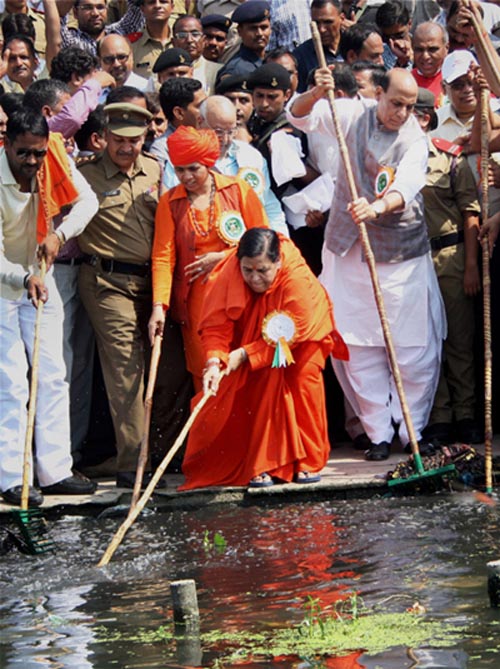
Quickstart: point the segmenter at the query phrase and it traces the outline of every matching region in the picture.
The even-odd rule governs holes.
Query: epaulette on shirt
[[[436,148],[444,152],[457,157],[461,155],[463,147],[459,145],[444,139],[435,137],[437,138],[432,138],[432,142]]]
[[[77,167],[96,161],[100,154],[96,153],[93,153],[88,155],[82,156],[77,156],[74,161]]]
[[[137,41],[142,37],[143,33],[144,32],[134,32],[127,35],[126,36],[130,43],[133,43]]]

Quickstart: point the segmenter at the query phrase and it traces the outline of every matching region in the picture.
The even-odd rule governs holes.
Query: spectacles
[[[16,156],[23,159],[27,158],[31,156],[35,157],[37,159],[41,159],[45,157],[47,153],[47,149],[37,149],[21,148],[16,150]]]
[[[191,37],[195,40],[196,40],[200,39],[203,35],[203,33],[199,31],[181,31],[177,33],[176,32],[175,37],[182,40]]]
[[[106,11],[107,7],[103,4],[97,5],[83,4],[85,5],[77,5],[77,8],[80,9],[85,12],[90,12],[94,10],[99,11],[97,12],[102,12]]]
[[[103,63],[109,65],[113,64],[116,60],[121,63],[123,63],[128,60],[130,54],[118,54],[114,55],[111,55],[102,57],[101,59]]]
[[[214,128],[213,129],[216,134],[216,135],[224,137],[224,136],[233,137],[237,131],[237,127],[236,127],[228,129]]]

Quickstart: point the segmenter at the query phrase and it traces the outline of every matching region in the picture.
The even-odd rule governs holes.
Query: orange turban
[[[213,167],[220,154],[219,142],[216,134],[213,130],[207,129],[198,130],[190,126],[180,126],[167,138],[167,142],[170,160],[174,167],[187,165],[195,163],[200,163],[208,167]]]

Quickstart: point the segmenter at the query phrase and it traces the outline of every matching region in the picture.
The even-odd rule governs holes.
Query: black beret
[[[291,87],[290,73],[285,68],[277,63],[272,62],[263,65],[256,69],[248,76],[247,83],[248,88],[252,90],[258,87],[286,91]]]
[[[188,52],[183,49],[173,47],[165,50],[161,54],[157,59],[153,67],[153,72],[157,73],[170,67],[185,65],[190,66],[192,65],[192,59]]]
[[[244,23],[256,23],[270,18],[270,4],[265,0],[245,0],[233,13],[231,17],[232,21],[239,24]]]
[[[225,93],[237,91],[242,92],[251,93],[247,85],[247,75],[229,75],[222,78],[218,84],[216,85],[215,92],[218,95],[224,95]]]
[[[201,18],[201,23],[203,28],[212,27],[219,29],[227,34],[231,25],[231,20],[223,15],[219,14],[210,14]]]

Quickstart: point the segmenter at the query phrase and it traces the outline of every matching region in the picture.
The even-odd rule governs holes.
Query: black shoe
[[[436,447],[431,443],[421,440],[418,443],[420,455],[424,457],[434,455],[436,451]],[[407,454],[412,454],[411,444],[407,443],[404,448],[404,452]]]
[[[20,506],[21,500],[22,486],[18,485],[0,493],[5,501],[6,502],[13,505]],[[36,488],[29,486],[28,506],[32,507],[40,506],[43,502],[43,495]]]
[[[453,442],[452,427],[450,423],[446,423],[435,423],[427,426],[422,433],[423,438],[427,441],[438,445],[441,444],[450,444]]]
[[[361,433],[363,434],[358,435],[352,440],[354,450],[360,450],[365,451],[371,447],[371,443],[369,438],[365,433]]]
[[[49,495],[78,495],[93,494],[97,488],[97,484],[83,475],[78,473],[64,479],[54,484],[41,488],[43,493]]]
[[[116,487],[122,488],[133,489],[134,487],[136,476],[136,471],[127,471],[125,472],[118,472],[116,476]],[[143,478],[141,489],[144,489],[150,482],[153,476],[151,472],[145,472]],[[167,483],[164,478],[160,480],[156,487],[159,488],[167,488]]]
[[[482,443],[484,440],[482,432],[476,422],[471,418],[467,418],[456,421],[455,426],[455,435],[457,441],[467,444],[475,444]]]
[[[365,451],[365,459],[371,461],[380,461],[388,459],[390,455],[391,445],[387,442],[384,441],[378,444],[371,444],[370,448]]]

